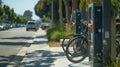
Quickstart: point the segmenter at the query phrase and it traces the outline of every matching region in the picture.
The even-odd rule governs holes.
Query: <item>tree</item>
[[[51,3],[50,2],[52,1],[48,0],[39,0],[37,4],[36,4],[34,8],[36,15],[42,18],[45,16],[49,16],[50,18],[50,13]]]
[[[53,1],[47,0],[39,0],[37,4],[36,4],[34,9],[37,16],[38,16],[44,19],[45,17],[49,17],[50,19],[51,15],[51,4],[52,6],[51,2]],[[54,13],[53,11],[54,15],[54,19],[53,22],[58,23],[56,22],[60,22],[58,21],[59,19],[59,1],[55,0],[53,0],[54,6],[53,10],[54,8]]]
[[[20,15],[17,15],[14,11],[14,9],[9,7],[8,5],[2,5],[4,6],[0,7],[0,22],[10,23],[14,23],[15,22],[19,23],[23,22],[24,23],[28,21],[28,19]],[[2,0],[0,0],[0,6],[2,4]]]
[[[23,15],[25,17],[29,19],[30,20],[32,20],[32,11],[28,10],[26,10]]]
[[[4,18],[2,19],[6,20],[3,22],[8,22],[9,20],[10,23],[14,22],[15,16],[16,18],[16,13],[15,13],[13,8],[11,8],[7,5],[3,5],[3,12],[4,12],[3,16]]]
[[[15,19],[15,22],[20,23],[26,23],[28,20],[28,18],[24,17],[21,15],[17,15]]]
[[[4,10],[3,12],[3,8],[0,7],[0,22],[2,22],[4,15],[3,17]]]
[[[5,16],[5,19],[9,20],[10,18],[11,9],[10,8],[8,5],[4,5],[3,7]]]
[[[79,4],[80,2],[79,7],[80,9],[84,8],[87,13],[88,11],[88,5],[93,2],[100,4],[102,3],[102,0],[80,0]]]
[[[9,10],[11,11],[10,12],[8,20],[12,23],[15,22],[16,16],[17,16],[16,13],[15,13],[13,8]]]
[[[72,0],[72,11],[76,10],[78,6],[78,0]]]
[[[62,17],[63,19],[62,14],[62,0],[59,0],[59,20],[60,24],[63,24]]]
[[[4,11],[3,12],[3,8],[0,7],[0,16],[3,15]]]
[[[115,10],[116,15],[119,15],[120,17],[120,1],[118,0],[112,0],[112,4]]]
[[[0,14],[1,16],[3,12],[2,7],[2,0],[0,0]]]
[[[0,0],[0,7],[2,7],[2,0]]]
[[[71,8],[69,0],[63,0],[65,7],[66,17],[65,21],[66,19],[68,24],[70,21],[70,12],[71,14],[70,8]]]

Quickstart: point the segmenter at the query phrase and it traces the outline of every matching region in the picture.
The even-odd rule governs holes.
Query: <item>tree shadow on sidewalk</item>
[[[30,44],[40,45],[41,44],[47,44],[48,43],[47,36],[45,35],[40,35],[42,36],[37,36],[34,38],[34,42]]]
[[[9,55],[11,56],[0,56],[0,67],[7,67],[7,65],[11,62],[16,62],[13,64],[10,65],[16,65],[20,64],[21,59],[22,61],[23,56]]]
[[[0,46],[1,45],[13,46],[13,45],[16,46],[23,46],[27,43],[25,42],[0,42]]]
[[[11,37],[7,38],[0,38],[1,39],[24,39],[28,40],[29,39],[33,39],[33,37]]]
[[[66,56],[64,54],[64,52],[53,52],[46,50],[37,50],[31,53],[28,53],[24,59],[25,60],[21,63],[20,67],[47,67],[54,66],[54,64],[53,64],[56,59],[57,61],[57,57],[58,58]]]
[[[43,35],[39,36],[34,37],[36,38],[47,38],[47,36],[46,35]]]

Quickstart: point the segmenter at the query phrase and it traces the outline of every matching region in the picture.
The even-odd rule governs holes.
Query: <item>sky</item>
[[[2,0],[3,2],[3,4],[5,4],[9,6],[9,7],[14,9],[15,13],[22,15],[23,15],[26,10],[29,10],[33,12],[33,17],[32,18],[36,20],[40,19],[39,18],[39,17],[35,15],[34,8],[34,7],[37,3],[39,0]]]

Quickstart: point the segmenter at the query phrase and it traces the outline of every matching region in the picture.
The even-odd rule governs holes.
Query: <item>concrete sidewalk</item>
[[[79,63],[74,64],[74,63],[69,62],[65,56],[65,55],[61,47],[49,47],[47,43],[46,31],[45,33],[45,31],[40,29],[36,34],[36,35],[32,43],[23,59],[19,67],[90,67],[89,62],[87,57],[84,61],[83,61]]]

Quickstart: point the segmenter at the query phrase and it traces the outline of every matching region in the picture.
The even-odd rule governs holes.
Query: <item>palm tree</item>
[[[72,0],[72,11],[71,12],[69,7],[70,6],[69,1],[70,0],[63,0],[64,2],[65,7],[66,11],[66,17],[67,23],[70,22],[70,12],[72,13],[74,13],[72,12],[76,10],[78,6],[79,0]]]
[[[70,12],[69,5],[70,7],[68,0],[63,0],[65,6],[66,16],[67,23],[70,22]]]
[[[72,11],[76,10],[78,6],[78,0],[72,0]]]
[[[59,19],[61,25],[62,23],[62,0],[59,0]]]
[[[2,5],[2,0],[0,0],[0,8]]]

